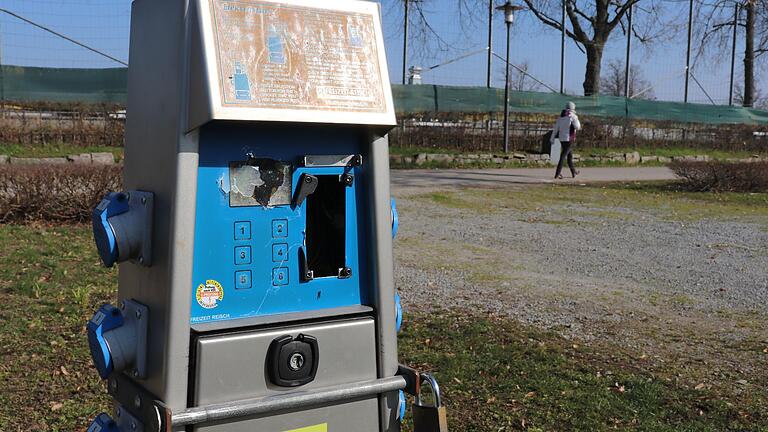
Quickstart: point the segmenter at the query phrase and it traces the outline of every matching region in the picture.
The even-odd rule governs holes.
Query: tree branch
[[[577,5],[574,3],[573,7],[576,14],[581,16],[589,22],[594,26],[595,22],[595,18],[591,16],[588,15],[579,9]]]
[[[452,45],[440,36],[440,35],[432,26],[427,19],[422,8],[421,2],[414,2],[418,15],[422,22],[426,31],[432,34],[435,39],[438,41],[438,49],[445,50]]]
[[[629,10],[633,6],[639,2],[639,0],[629,0],[623,5],[618,8],[616,14],[613,20],[609,20],[606,27],[609,33],[615,28],[624,16]]]
[[[637,31],[636,27],[633,26],[631,30],[632,30],[632,33],[639,42],[644,44],[650,42],[652,39],[652,37],[645,37],[640,35]]]
[[[532,0],[523,0],[529,8],[540,21],[546,25],[556,29],[559,31],[562,31],[561,23],[557,21],[543,12],[538,9],[533,5]],[[588,41],[587,37],[586,41],[566,28],[566,35],[574,41],[579,49],[584,52],[583,48],[579,44],[585,45]],[[586,37],[585,33],[583,36]]]
[[[566,0],[566,11],[573,28],[575,34],[585,45],[593,42],[588,36],[582,27],[577,15],[574,10],[574,0]]]

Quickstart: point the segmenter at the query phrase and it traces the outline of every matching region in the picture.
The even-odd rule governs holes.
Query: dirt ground
[[[541,328],[552,329],[580,344],[633,353],[635,366],[690,388],[720,388],[743,395],[768,389],[768,265],[768,203],[765,196],[688,194],[637,186],[506,186],[502,189],[394,188],[400,215],[400,231],[395,243],[396,277],[407,311],[452,308],[490,311]]]

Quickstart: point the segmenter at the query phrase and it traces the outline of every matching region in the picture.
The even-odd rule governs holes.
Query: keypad
[[[288,245],[284,243],[279,244],[274,244],[272,247],[272,262],[283,262],[287,261],[288,251]]]
[[[263,246],[256,246],[256,251],[253,250],[254,243],[243,241],[253,240],[254,234],[256,240],[264,237],[258,228],[256,233],[252,233],[253,222],[249,221],[236,221],[234,225],[234,237],[236,242],[234,248],[234,263],[236,267],[235,276],[235,288],[239,290],[252,288],[253,284],[252,277],[254,266],[258,268],[263,265],[260,260],[269,260],[268,255],[264,255],[261,251]],[[273,219],[271,223],[271,246],[266,244],[267,248],[271,247],[272,286],[284,286],[289,284],[290,280],[289,269],[286,265],[289,261],[289,245],[287,241],[289,228],[287,219]],[[255,281],[258,286],[263,281]]]
[[[273,269],[272,276],[272,282],[273,286],[278,286],[287,285],[289,282],[289,271],[287,267],[279,267]]]
[[[286,238],[288,235],[288,225],[287,220],[284,219],[272,220],[272,238]]]
[[[250,289],[252,286],[251,275],[251,271],[237,271],[235,274],[235,285],[236,289]]]
[[[248,221],[242,221],[240,222],[235,222],[234,227],[234,240],[251,240],[251,223]]]
[[[241,246],[235,248],[235,265],[244,265],[251,264],[251,246]]]

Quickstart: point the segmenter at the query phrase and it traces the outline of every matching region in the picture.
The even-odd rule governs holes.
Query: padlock
[[[420,373],[421,387],[427,382],[432,390],[434,401],[434,406],[426,406],[422,404],[421,390],[415,397],[415,402],[412,408],[414,432],[448,432],[446,407],[442,405],[441,396],[439,386],[436,380],[432,375],[425,373]]]

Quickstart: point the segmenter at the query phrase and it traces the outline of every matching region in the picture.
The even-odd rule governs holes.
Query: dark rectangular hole
[[[345,267],[346,190],[347,186],[341,182],[338,175],[319,175],[317,188],[314,193],[308,196],[306,206],[306,240],[308,269],[313,271],[315,278],[322,277],[339,276],[339,270]]]

